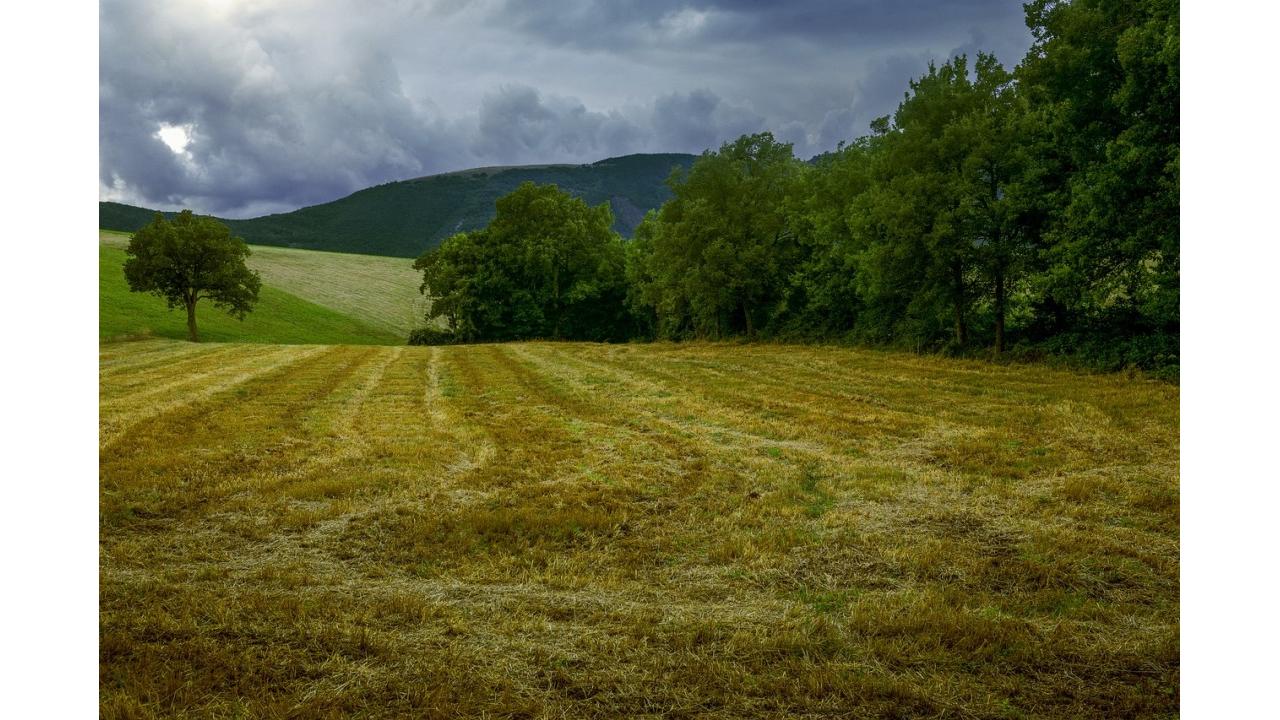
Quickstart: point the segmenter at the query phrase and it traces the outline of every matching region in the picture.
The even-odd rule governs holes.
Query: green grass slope
[[[402,344],[406,338],[395,333],[306,300],[264,283],[257,307],[242,322],[233,318],[206,301],[197,305],[197,322],[202,341],[295,344]],[[121,270],[127,254],[120,248],[100,244],[99,339],[106,340],[149,335],[185,340],[187,334],[185,311],[169,310],[163,300],[152,295],[130,292]]]
[[[426,300],[418,290],[422,277],[405,258],[327,252],[264,246],[252,246],[248,266],[260,274],[265,284],[405,339],[411,330],[422,325],[426,307]],[[121,248],[128,246],[129,234],[110,231],[100,231],[100,244]]]
[[[414,258],[453,233],[484,227],[495,215],[495,201],[525,181],[555,184],[593,205],[608,201],[615,215],[614,229],[629,237],[647,210],[658,207],[670,196],[665,181],[674,167],[689,167],[696,156],[685,154],[651,154],[612,158],[588,165],[552,165],[482,168],[384,184],[357,192],[342,199],[285,213],[243,220],[222,220],[250,244],[278,246]],[[100,205],[100,228],[132,232],[149,221],[155,211],[104,201]]]

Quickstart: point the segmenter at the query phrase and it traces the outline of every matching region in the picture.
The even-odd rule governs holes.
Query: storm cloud
[[[100,198],[165,209],[184,207],[231,217],[247,217],[327,201],[369,185],[474,166],[592,161],[633,152],[701,152],[749,131],[771,130],[805,158],[866,133],[870,120],[893,111],[912,77],[924,71],[929,61],[987,49],[1012,67],[1031,43],[1018,0],[858,0],[784,3],[741,1],[566,2],[361,0],[103,1],[100,6]]]

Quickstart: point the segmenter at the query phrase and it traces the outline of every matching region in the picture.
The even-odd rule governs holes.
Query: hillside
[[[202,341],[296,344],[396,344],[404,342],[406,335],[307,300],[271,284],[267,273],[263,273],[264,281],[257,306],[242,322],[204,302],[197,305],[197,319]],[[170,310],[162,299],[148,294],[130,292],[121,268],[126,258],[124,250],[106,243],[99,246],[99,339],[104,340],[143,336],[185,339],[187,334],[185,311]]]
[[[413,328],[422,327],[427,303],[418,289],[422,277],[405,258],[315,251],[265,246],[252,246],[247,265],[260,274],[264,284],[396,336],[400,342],[406,339]],[[124,249],[128,242],[128,234],[100,230],[101,245]]]
[[[587,165],[548,165],[481,168],[389,183],[362,190],[341,199],[287,213],[242,220],[222,220],[250,244],[280,246],[412,258],[454,233],[483,227],[493,218],[495,201],[525,181],[554,184],[594,205],[608,201],[615,215],[614,229],[629,237],[647,210],[660,206],[670,195],[665,182],[674,166],[689,167],[696,156],[683,154],[646,154],[611,158]],[[148,222],[155,211],[111,202],[100,202],[100,228],[131,232]]]

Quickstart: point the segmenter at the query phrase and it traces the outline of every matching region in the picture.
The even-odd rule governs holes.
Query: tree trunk
[[[961,263],[958,259],[953,262],[954,305],[955,317],[955,340],[957,345],[964,346],[967,342],[967,324],[965,314],[965,306],[963,278],[963,272]]]
[[[744,319],[747,337],[752,339],[754,336],[754,329],[750,311],[750,309],[745,299],[742,302],[742,310],[744,315]]]
[[[995,346],[994,353],[998,356],[1004,351],[1005,343],[1005,325],[1006,305],[1005,274],[1003,268],[996,270],[995,279]]]
[[[187,322],[189,334],[189,340],[192,342],[199,342],[195,312],[196,302],[195,298],[189,298],[186,303],[187,315]]]
[[[553,265],[553,311],[555,315],[553,334],[553,340],[561,340],[561,323],[563,312],[560,296],[559,271],[559,264]]]

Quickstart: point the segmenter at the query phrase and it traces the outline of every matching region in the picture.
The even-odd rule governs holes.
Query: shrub
[[[411,331],[408,340],[408,345],[444,345],[455,344],[459,341],[454,334],[448,331],[432,327],[416,328]]]

